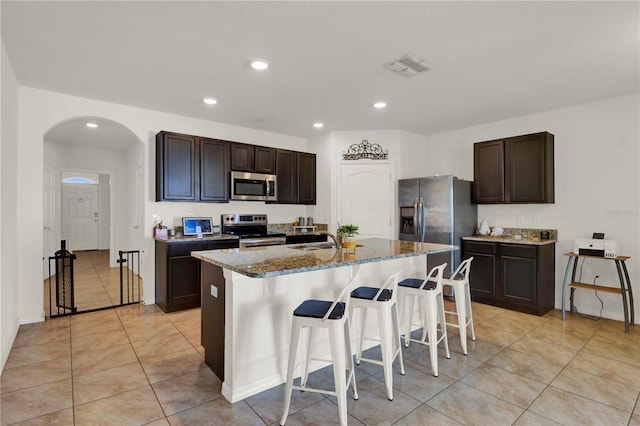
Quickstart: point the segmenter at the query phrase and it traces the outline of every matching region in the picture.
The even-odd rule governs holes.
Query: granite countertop
[[[457,250],[458,246],[372,238],[357,241],[358,246],[354,253],[347,253],[343,250],[337,250],[333,247],[329,248],[313,249],[315,247],[326,247],[327,243],[318,243],[285,245],[236,249],[227,249],[191,252],[193,256],[199,259],[250,277],[263,278],[339,267],[420,255]]]
[[[162,238],[154,237],[154,240],[167,243],[181,243],[194,242],[206,240],[230,240],[239,239],[238,235],[224,234],[215,234],[211,235],[203,235],[202,239],[195,236],[171,236],[167,238]]]
[[[462,237],[463,240],[476,241],[488,242],[511,243],[515,244],[536,245],[541,245],[554,244],[557,242],[556,239],[541,240],[539,237],[529,237],[517,238],[511,235],[495,236],[472,236]]]

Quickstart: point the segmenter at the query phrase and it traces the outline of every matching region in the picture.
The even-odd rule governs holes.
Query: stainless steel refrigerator
[[[461,246],[461,237],[474,234],[477,223],[477,206],[472,201],[472,182],[459,179],[453,176],[436,176],[429,177],[398,180],[399,210],[400,223],[399,240],[428,242]],[[459,265],[461,258],[460,249],[452,252],[442,253],[427,256],[427,266],[428,270],[447,261],[445,276],[449,277],[451,273]]]

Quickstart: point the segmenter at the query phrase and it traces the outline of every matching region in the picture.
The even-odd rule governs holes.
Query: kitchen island
[[[202,341],[205,348],[205,361],[222,381],[222,395],[231,402],[238,401],[285,382],[293,310],[303,301],[309,299],[334,300],[355,274],[367,285],[374,286],[383,284],[387,277],[400,270],[411,276],[422,277],[426,276],[426,255],[456,250],[456,246],[372,238],[360,240],[354,254],[338,250],[325,243],[260,247],[248,249],[228,249],[192,252],[192,255],[201,261],[202,315]],[[317,332],[314,336],[314,348],[321,348],[316,357],[330,359],[328,337]],[[368,321],[367,335],[377,335],[375,321]],[[311,365],[312,370],[326,365]]]

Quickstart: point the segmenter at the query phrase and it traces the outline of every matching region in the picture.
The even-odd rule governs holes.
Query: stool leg
[[[466,323],[470,324],[469,325],[471,337],[471,338],[474,342],[476,339],[475,335],[473,318],[471,301],[470,294],[470,290],[468,282],[466,283],[465,284],[465,295],[468,315],[469,319]]]
[[[366,316],[368,308],[361,305],[358,310],[360,318],[359,317],[360,322],[357,328],[356,337],[357,341],[356,364],[360,365],[360,361],[362,357],[362,350],[364,339],[364,329],[366,322]]]
[[[427,329],[425,326],[426,322],[427,316],[426,306],[424,302],[422,303],[418,303],[419,315],[419,317],[422,323],[422,332],[421,341],[426,343],[428,334]],[[424,297],[422,296],[415,296],[418,297]]]
[[[437,341],[438,343],[437,333],[438,311],[438,305],[433,295],[426,295],[421,297],[424,305],[426,326],[428,338],[430,357],[431,365],[434,377],[438,377]]]
[[[397,303],[394,303],[391,308],[392,319],[393,325],[393,331],[395,335],[394,338],[394,343],[396,344],[396,348],[394,351],[394,355],[397,350],[397,355],[399,358],[400,365],[401,371],[401,375],[405,375],[405,371],[404,367],[401,347],[400,332],[399,318],[398,309]]]
[[[285,385],[285,394],[284,409],[280,424],[281,425],[285,425],[289,410],[292,394],[293,378],[300,333],[300,329],[294,317],[291,335],[290,346],[288,363],[286,384]]]
[[[303,327],[309,329],[308,335],[308,339],[306,343],[306,351],[302,353],[301,360],[301,385],[303,388],[306,384],[308,378],[309,370],[308,372],[310,362],[311,354],[312,342],[314,331],[314,327]]]
[[[354,400],[358,400],[358,396],[355,375],[355,367],[353,358],[353,354],[351,345],[350,326],[349,321],[346,321],[344,327],[344,331],[346,363],[349,369],[354,396]]]
[[[391,313],[387,306],[380,306],[377,312],[380,331],[381,350],[383,367],[385,381],[388,399],[393,401],[393,391],[392,387],[393,383],[392,369],[393,357],[393,343],[390,317]]]
[[[443,340],[445,349],[446,358],[450,360],[450,355],[448,341],[448,334],[446,326],[446,320],[444,310],[444,297],[442,293],[437,296],[439,304],[439,315],[443,330],[442,333],[441,340]]]
[[[358,329],[359,324],[358,324],[357,320],[356,307],[356,303],[352,302],[349,307],[349,317],[355,325],[354,324],[355,329],[356,349],[356,354],[357,356],[357,351],[358,347],[357,344],[359,340],[359,335],[360,331]],[[356,364],[359,365],[360,361],[356,355]]]
[[[404,304],[406,308],[405,316],[406,318],[405,342],[405,347],[408,348],[410,343],[411,335],[411,328],[413,316],[414,304],[414,295],[405,295],[405,300]],[[406,298],[411,298],[407,302]]]
[[[454,287],[455,291],[455,303],[461,344],[463,351],[464,355],[467,355],[467,344],[466,321],[466,295],[464,291],[464,284],[460,285],[457,281]]]
[[[344,330],[337,330],[335,326],[333,325],[329,327],[329,333],[333,368],[335,389],[339,414],[340,424],[345,426],[347,423],[346,391],[345,372],[345,350],[346,352],[345,343]]]

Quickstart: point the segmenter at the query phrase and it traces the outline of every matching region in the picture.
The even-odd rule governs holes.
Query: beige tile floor
[[[79,311],[85,311],[120,305],[120,267],[113,268],[109,266],[109,250],[75,251],[74,269],[75,305]],[[124,303],[136,300],[141,300],[143,281],[136,276],[129,276],[130,288],[128,301],[126,289],[123,298]],[[44,307],[46,315],[50,316],[49,279],[44,281]],[[52,289],[55,302],[55,281],[52,281]],[[57,310],[53,301],[52,309],[55,316]],[[61,309],[59,313],[65,313]]]
[[[442,350],[439,357],[440,376],[431,376],[427,349],[414,343],[404,351],[406,375],[394,374],[394,401],[387,401],[381,367],[363,363],[357,367],[359,401],[348,399],[349,424],[446,425],[465,424],[488,425],[640,425],[640,329],[636,325],[629,336],[624,334],[622,323],[608,320],[595,321],[575,316],[563,322],[558,311],[538,317],[473,303],[477,340],[471,343],[468,356],[462,355],[458,336],[450,332],[451,359],[445,359]],[[235,404],[228,403],[220,394],[221,383],[203,363],[203,349],[200,345],[200,309],[165,314],[155,306],[133,305],[21,326],[0,381],[0,424],[57,425],[197,425],[277,425],[282,413],[283,386],[278,386]],[[288,425],[322,425],[339,423],[335,398],[317,394],[294,392]],[[312,374],[310,384],[332,384],[332,373],[326,368]]]

